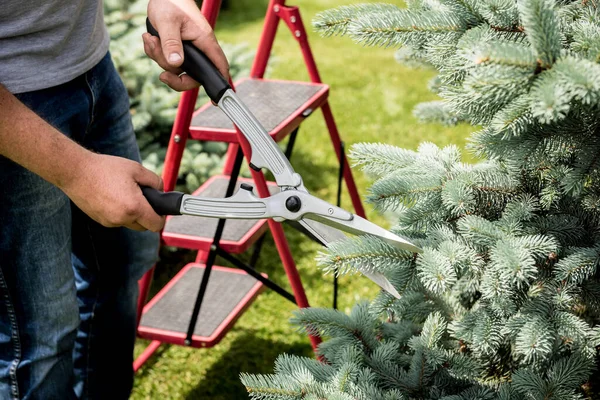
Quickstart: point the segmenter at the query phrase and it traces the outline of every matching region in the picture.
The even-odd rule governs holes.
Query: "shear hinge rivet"
[[[328,214],[331,215],[333,215],[334,211],[334,210],[333,208],[329,208],[328,210]]]
[[[300,198],[297,196],[292,196],[287,199],[285,204],[287,209],[291,212],[298,212],[300,209],[302,205]]]
[[[179,143],[181,140],[181,139],[180,135],[175,135],[174,137],[174,141],[175,143]]]

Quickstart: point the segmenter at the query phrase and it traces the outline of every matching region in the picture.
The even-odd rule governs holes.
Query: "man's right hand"
[[[0,154],[12,160],[63,190],[75,204],[94,220],[107,227],[125,226],[133,229],[159,231],[164,226],[165,218],[157,215],[143,195],[140,186],[147,186],[162,190],[162,179],[136,162],[123,158],[93,153],[73,141],[58,131],[20,102],[0,84]]]
[[[147,186],[159,190],[163,190],[161,178],[138,163],[127,159],[113,156],[91,153],[79,172],[68,181],[61,188],[80,209],[93,219],[104,226],[109,227],[123,226],[136,230],[144,230],[159,231],[164,227],[165,217],[157,215],[143,195],[140,186]]]

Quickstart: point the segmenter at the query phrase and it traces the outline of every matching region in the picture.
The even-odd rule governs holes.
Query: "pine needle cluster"
[[[410,0],[405,8],[389,4],[368,4],[339,7],[319,14],[313,24],[323,35],[346,35],[362,45],[397,47],[397,60],[412,65],[427,65],[439,72],[431,86],[442,100],[419,105],[414,112],[422,120],[453,124],[464,121],[482,128],[471,138],[470,149],[486,161],[465,165],[456,146],[441,148],[424,142],[415,152],[383,144],[363,143],[354,146],[350,155],[355,165],[374,179],[368,199],[378,210],[395,215],[394,232],[407,238],[425,250],[417,255],[398,250],[374,238],[356,238],[334,245],[317,260],[324,269],[338,273],[366,270],[384,273],[402,295],[399,300],[383,291],[372,303],[358,303],[349,315],[326,309],[298,310],[293,321],[308,333],[317,333],[328,338],[318,349],[323,362],[285,355],[278,358],[273,375],[241,375],[252,399],[379,399],[500,400],[600,398],[600,229],[600,14],[595,1],[543,0]]]

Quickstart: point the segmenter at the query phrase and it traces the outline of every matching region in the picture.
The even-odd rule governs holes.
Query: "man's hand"
[[[156,214],[143,195],[140,186],[146,186],[162,190],[162,180],[155,174],[134,161],[118,157],[91,153],[85,164],[73,178],[61,188],[80,209],[94,220],[107,227],[114,227],[123,226],[136,230],[145,230],[158,231],[162,229],[166,219]]]
[[[27,107],[0,85],[0,154],[23,166],[64,191],[79,208],[93,219],[107,227],[126,226],[133,229],[159,231],[164,225],[165,218],[156,214],[143,195],[140,186],[148,186],[162,190],[161,178],[134,161],[123,158],[93,153],[73,141],[54,128]]]
[[[160,35],[160,39],[147,33],[143,33],[144,47],[145,53],[165,70],[160,76],[160,80],[175,90],[182,91],[198,87],[200,84],[187,75],[180,69],[184,56],[182,44],[182,40],[189,40],[205,54],[213,62],[225,79],[229,80],[229,66],[223,51],[219,45],[212,29],[193,0],[150,0],[148,6],[148,18]]]

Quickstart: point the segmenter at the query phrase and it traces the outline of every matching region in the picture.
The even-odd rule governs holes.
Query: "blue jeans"
[[[129,397],[133,381],[132,367],[136,325],[137,281],[157,260],[159,236],[152,232],[138,232],[124,228],[106,228],[93,221],[78,209],[62,191],[34,174],[5,158],[0,157],[0,399],[125,399]],[[22,102],[56,128],[82,145],[96,152],[140,160],[129,112],[129,98],[108,53],[99,64],[83,75],[65,84],[48,89],[16,95]]]

